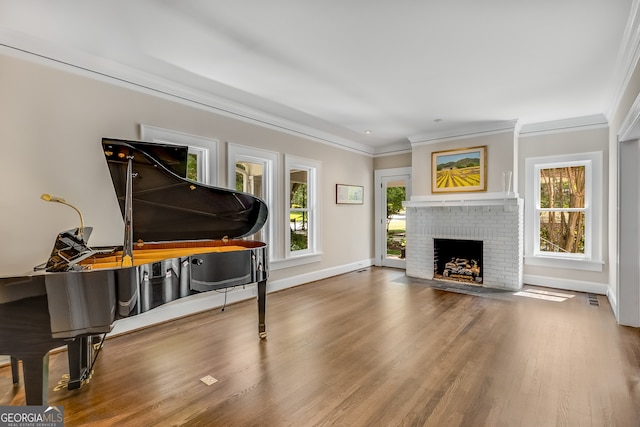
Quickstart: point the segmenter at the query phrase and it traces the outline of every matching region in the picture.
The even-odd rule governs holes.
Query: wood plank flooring
[[[506,295],[499,299],[448,292],[427,286],[427,282],[407,278],[403,271],[374,267],[267,295],[267,339],[260,342],[257,332],[257,308],[254,300],[228,306],[224,312],[217,309],[107,340],[98,360],[93,380],[78,391],[49,391],[49,404],[64,406],[66,426],[174,426],[536,426],[640,426],[640,329],[617,326],[605,297],[598,296],[599,306],[590,305],[585,294],[567,292],[576,296],[561,303]],[[9,367],[0,368],[0,405],[23,405],[24,389],[12,385]],[[51,355],[50,374],[51,389],[66,370],[66,352]],[[199,380],[209,374],[219,381],[209,387]]]

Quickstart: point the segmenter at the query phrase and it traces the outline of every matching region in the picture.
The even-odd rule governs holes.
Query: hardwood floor
[[[574,426],[640,426],[640,329],[617,326],[606,298],[598,296],[599,306],[590,305],[586,294],[566,292],[576,296],[560,303],[505,294],[501,297],[465,295],[431,288],[423,281],[406,278],[402,270],[371,268],[268,295],[267,304],[267,340],[260,341],[257,334],[257,310],[255,301],[248,301],[178,320],[108,340],[99,358],[92,381],[78,391],[49,391],[49,404],[65,406],[65,425],[125,426],[176,425],[203,426]],[[12,386],[9,366],[0,369],[0,405],[19,405],[24,403],[23,388]],[[66,369],[66,352],[51,355],[50,380],[52,388]],[[199,380],[209,374],[219,381],[209,387]]]

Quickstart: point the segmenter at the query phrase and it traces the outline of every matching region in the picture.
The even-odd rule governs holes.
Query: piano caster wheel
[[[90,370],[83,379],[71,381],[70,374],[63,374],[57,384],[53,389],[54,392],[60,391],[65,389],[68,390],[73,390],[81,388],[84,385],[89,383],[94,373],[94,370]]]
[[[261,340],[266,339],[267,335],[267,333],[265,332],[260,332],[259,335],[259,337]]]

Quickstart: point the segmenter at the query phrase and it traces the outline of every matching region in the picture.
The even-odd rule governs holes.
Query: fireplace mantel
[[[495,192],[491,193],[475,193],[453,194],[425,196],[412,196],[410,200],[403,202],[403,207],[445,207],[468,206],[518,206],[523,203],[523,199],[519,198],[518,193],[510,193]]]

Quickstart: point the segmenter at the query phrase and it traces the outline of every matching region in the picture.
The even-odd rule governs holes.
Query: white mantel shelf
[[[495,192],[491,193],[476,193],[450,194],[426,196],[412,196],[410,201],[403,202],[403,206],[408,208],[425,207],[449,207],[482,206],[517,206],[523,204],[523,199],[519,198],[518,193],[510,193]]]

